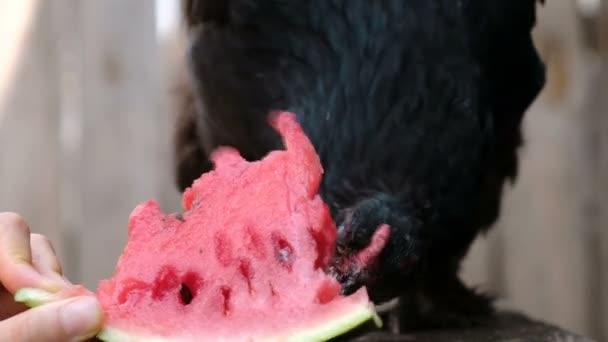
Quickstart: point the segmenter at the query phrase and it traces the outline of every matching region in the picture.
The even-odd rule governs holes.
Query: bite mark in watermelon
[[[214,170],[201,176],[183,195],[184,214],[165,215],[154,200],[135,207],[129,219],[127,244],[118,262],[114,276],[100,283],[97,295],[104,309],[105,327],[99,337],[106,341],[323,341],[348,331],[370,319],[380,322],[364,288],[349,296],[340,296],[341,286],[335,278],[325,272],[332,260],[336,231],[327,206],[317,193],[323,171],[314,149],[291,112],[273,116],[272,124],[283,137],[287,150],[270,152],[262,161],[248,162],[233,148],[220,148],[212,156]],[[38,296],[37,304],[42,303],[40,293],[26,289],[21,295],[21,301]]]

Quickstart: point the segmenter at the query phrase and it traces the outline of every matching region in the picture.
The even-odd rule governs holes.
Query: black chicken
[[[347,293],[365,283],[376,301],[401,295],[405,320],[409,327],[432,327],[468,324],[493,313],[489,300],[465,287],[457,276],[460,263],[476,236],[490,227],[498,217],[503,183],[516,177],[522,117],[544,85],[545,68],[533,44],[531,33],[536,21],[536,0],[186,0],[183,7],[190,40],[188,58],[191,87],[183,90],[176,144],[176,172],[180,190],[212,167],[206,155],[219,145],[235,146],[249,161],[261,158],[271,150],[282,148],[281,141],[266,119],[272,110],[294,111],[319,154],[326,173],[320,191],[339,227],[338,253],[350,253],[364,247],[379,224],[386,223],[391,226],[391,237],[376,266],[363,273],[344,277]]]

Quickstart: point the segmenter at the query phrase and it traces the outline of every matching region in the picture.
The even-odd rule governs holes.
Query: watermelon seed
[[[182,221],[180,222],[185,222],[185,220],[182,214],[181,213],[177,213],[175,216],[177,220]]]
[[[223,298],[224,314],[226,316],[229,314],[230,310],[231,289],[231,288],[227,286],[222,286],[221,289],[221,293]]]
[[[192,292],[189,287],[185,284],[182,283],[179,291],[180,297],[182,304],[187,305],[188,305],[192,302],[193,298],[194,297]]]
[[[184,274],[179,280],[179,296],[180,302],[184,305],[188,305],[192,302],[199,292],[204,285],[204,282],[200,275],[195,272],[190,271]]]
[[[277,233],[274,233],[272,237],[275,247],[277,260],[278,260],[280,264],[290,270],[293,263],[293,248],[289,242],[285,238],[281,236]]]

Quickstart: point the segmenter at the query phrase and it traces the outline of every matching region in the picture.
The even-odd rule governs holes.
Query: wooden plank
[[[597,85],[594,89],[594,100],[590,109],[593,119],[590,123],[594,133],[595,164],[597,168],[595,176],[595,200],[592,217],[594,221],[589,235],[596,243],[598,250],[593,256],[598,259],[594,261],[594,272],[597,276],[596,289],[592,294],[598,307],[593,311],[593,324],[599,332],[599,339],[604,341],[608,340],[608,114],[608,2],[603,1],[601,10],[597,18],[598,30],[597,50],[600,67],[597,80]]]
[[[495,228],[490,241],[477,243],[465,266],[465,275],[469,283],[482,279],[490,288],[505,299],[509,307],[520,309],[534,317],[541,318],[581,333],[592,333],[593,303],[588,299],[596,274],[592,267],[587,231],[589,227],[588,207],[593,198],[591,158],[588,136],[588,118],[584,113],[584,105],[588,99],[587,93],[593,85],[590,76],[592,63],[584,52],[579,24],[573,2],[566,0],[548,1],[539,12],[539,19],[535,37],[542,55],[548,62],[548,83],[541,96],[528,112],[524,125],[526,144],[520,154],[522,171],[514,188],[507,187],[500,221]],[[485,258],[484,262],[473,258]]]
[[[2,67],[0,70],[0,107],[3,107],[4,96],[9,85],[14,78],[14,72],[18,63],[23,57],[24,47],[31,23],[35,16],[38,3],[36,0],[25,0],[16,2],[9,0],[0,0],[0,52],[0,64]],[[2,117],[0,115],[0,122]]]
[[[58,199],[60,206],[61,239],[63,247],[59,251],[65,275],[73,281],[78,281],[81,277],[80,272],[81,268],[80,243],[79,239],[81,226],[83,222],[81,205],[80,158],[82,138],[82,125],[83,113],[81,88],[83,83],[81,44],[82,44],[82,33],[79,25],[80,3],[68,0],[56,0],[51,3],[51,10],[47,12],[53,21],[53,34],[57,49],[57,61],[56,65],[58,77],[58,81],[56,85],[59,110],[57,129],[59,139],[60,153],[57,157],[60,168],[60,174],[57,180],[60,188]]]
[[[22,45],[23,53],[18,57],[15,72],[9,72],[13,77],[7,84],[7,92],[0,96],[7,95],[0,102],[0,211],[15,211],[25,216],[33,231],[47,235],[53,242],[58,250],[62,249],[58,198],[59,190],[57,181],[59,172],[58,158],[59,146],[57,133],[58,107],[56,86],[57,78],[55,65],[56,49],[53,38],[51,18],[44,14],[49,10],[50,2],[40,1]]]
[[[582,111],[591,82],[588,73],[588,61],[581,45],[580,30],[572,2],[565,0],[547,2],[545,9],[540,12],[537,40],[548,63],[548,85],[543,95],[530,110],[525,121],[525,132],[526,146],[521,153],[522,165],[519,181],[512,191],[508,193],[501,222],[507,254],[505,258],[505,294],[515,307],[533,316],[542,318],[576,332],[587,333],[591,331],[587,295],[590,289],[590,280],[595,275],[589,267],[588,242],[584,233],[588,226],[587,207],[592,198],[592,191],[589,147],[586,138],[588,134],[585,116]]]
[[[479,327],[459,330],[448,330],[426,331],[397,335],[380,332],[367,333],[359,337],[350,339],[342,338],[335,339],[339,341],[366,342],[467,342],[500,342],[533,341],[561,342],[565,341],[576,342],[594,342],[590,338],[578,335],[549,324],[532,320],[520,314],[511,312],[503,312],[498,315],[497,319],[484,325]]]
[[[99,279],[110,275],[126,240],[127,219],[135,205],[150,198],[159,198],[163,207],[175,207],[175,198],[167,195],[167,184],[172,184],[168,157],[170,134],[168,115],[159,109],[159,96],[158,55],[156,38],[154,6],[149,6],[138,0],[83,1],[80,24],[84,36],[82,41],[83,61],[83,118],[80,173],[81,181],[82,215],[80,243],[81,257],[81,279],[86,285],[95,288]]]
[[[504,248],[502,227],[496,224],[487,235],[480,236],[471,247],[469,252],[463,263],[460,276],[467,285],[491,296],[498,296],[498,303],[502,302],[501,296],[505,292],[504,287],[504,261],[505,253]]]

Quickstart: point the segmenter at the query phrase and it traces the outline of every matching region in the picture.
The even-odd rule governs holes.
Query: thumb
[[[78,297],[51,303],[28,310],[18,315],[0,322],[0,336],[5,336],[10,341],[35,342],[50,341],[82,341],[91,338],[101,329],[103,314],[100,305],[94,297]]]

